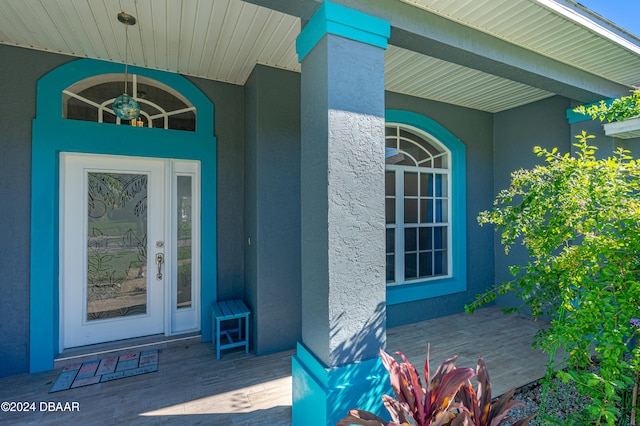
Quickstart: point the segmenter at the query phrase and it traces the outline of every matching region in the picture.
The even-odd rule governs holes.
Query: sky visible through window
[[[579,3],[609,20],[618,26],[639,37],[640,37],[640,0],[575,0]]]

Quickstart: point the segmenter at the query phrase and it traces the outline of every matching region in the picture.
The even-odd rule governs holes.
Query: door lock
[[[158,270],[156,277],[157,280],[162,280],[163,277],[162,272],[162,265],[164,262],[164,257],[163,253],[157,253],[155,257],[155,259]]]

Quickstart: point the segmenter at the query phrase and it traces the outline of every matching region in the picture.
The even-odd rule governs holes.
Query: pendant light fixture
[[[116,98],[112,105],[112,108],[117,117],[118,117],[122,120],[135,120],[140,114],[140,106],[134,97],[128,95],[128,44],[128,27],[136,24],[136,18],[133,16],[124,12],[120,12],[117,16],[118,20],[125,25],[125,68],[124,93]]]

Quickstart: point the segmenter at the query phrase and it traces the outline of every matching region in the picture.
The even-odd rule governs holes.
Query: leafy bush
[[[513,389],[496,402],[492,405],[488,372],[481,358],[478,362],[478,391],[474,390],[469,381],[476,373],[470,368],[459,368],[455,366],[457,356],[451,357],[439,366],[431,379],[429,375],[429,352],[425,361],[424,374],[427,387],[423,388],[419,373],[401,352],[397,352],[404,362],[398,363],[392,356],[381,350],[380,352],[384,366],[389,371],[391,385],[396,398],[383,394],[383,402],[392,419],[390,423],[372,413],[357,409],[350,410],[347,417],[340,420],[336,426],[356,425],[375,426],[402,426],[406,425],[427,426],[497,426],[503,421],[508,420],[506,413],[513,407],[522,403],[510,400],[513,395]],[[514,423],[514,426],[526,426],[532,417]]]
[[[636,117],[640,115],[640,89],[636,88],[631,95],[615,99],[610,104],[603,100],[596,104],[586,106],[582,105],[574,109],[575,112],[585,115],[589,115],[593,119],[597,118],[601,121],[607,120],[608,122],[617,121],[623,121],[630,118]]]
[[[631,158],[626,151],[620,149],[614,157],[598,160],[594,156],[596,147],[586,144],[591,137],[584,132],[579,136],[577,158],[536,147],[534,152],[545,158],[547,164],[530,170],[519,170],[513,173],[510,187],[498,193],[492,210],[481,212],[478,219],[481,224],[492,224],[499,230],[507,253],[513,244],[520,241],[528,250],[531,260],[525,265],[510,267],[515,279],[496,286],[467,307],[468,312],[494,299],[496,295],[514,290],[531,309],[533,316],[550,315],[551,327],[537,334],[537,343],[550,355],[560,346],[568,356],[566,373],[561,373],[563,379],[575,382],[577,389],[589,402],[578,424],[613,424],[619,416],[622,391],[631,387],[640,368],[640,350],[630,344],[638,329],[629,322],[637,316],[640,295],[640,162]],[[594,351],[599,362],[598,374],[589,371]]]

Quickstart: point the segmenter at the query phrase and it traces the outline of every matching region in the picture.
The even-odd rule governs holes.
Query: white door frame
[[[200,200],[199,162],[195,161],[104,155],[61,153],[60,158],[60,295],[60,351],[67,348],[154,334],[170,335],[200,330],[200,293]],[[148,175],[148,188],[147,281],[147,314],[87,322],[86,306],[87,252],[86,246],[88,193],[86,175],[91,171],[121,173],[139,173]],[[191,182],[192,213],[191,306],[177,308],[177,245],[178,207],[175,198],[178,176],[187,176]],[[155,261],[156,253],[163,253],[166,262],[161,266],[162,279],[156,279],[157,268]]]

